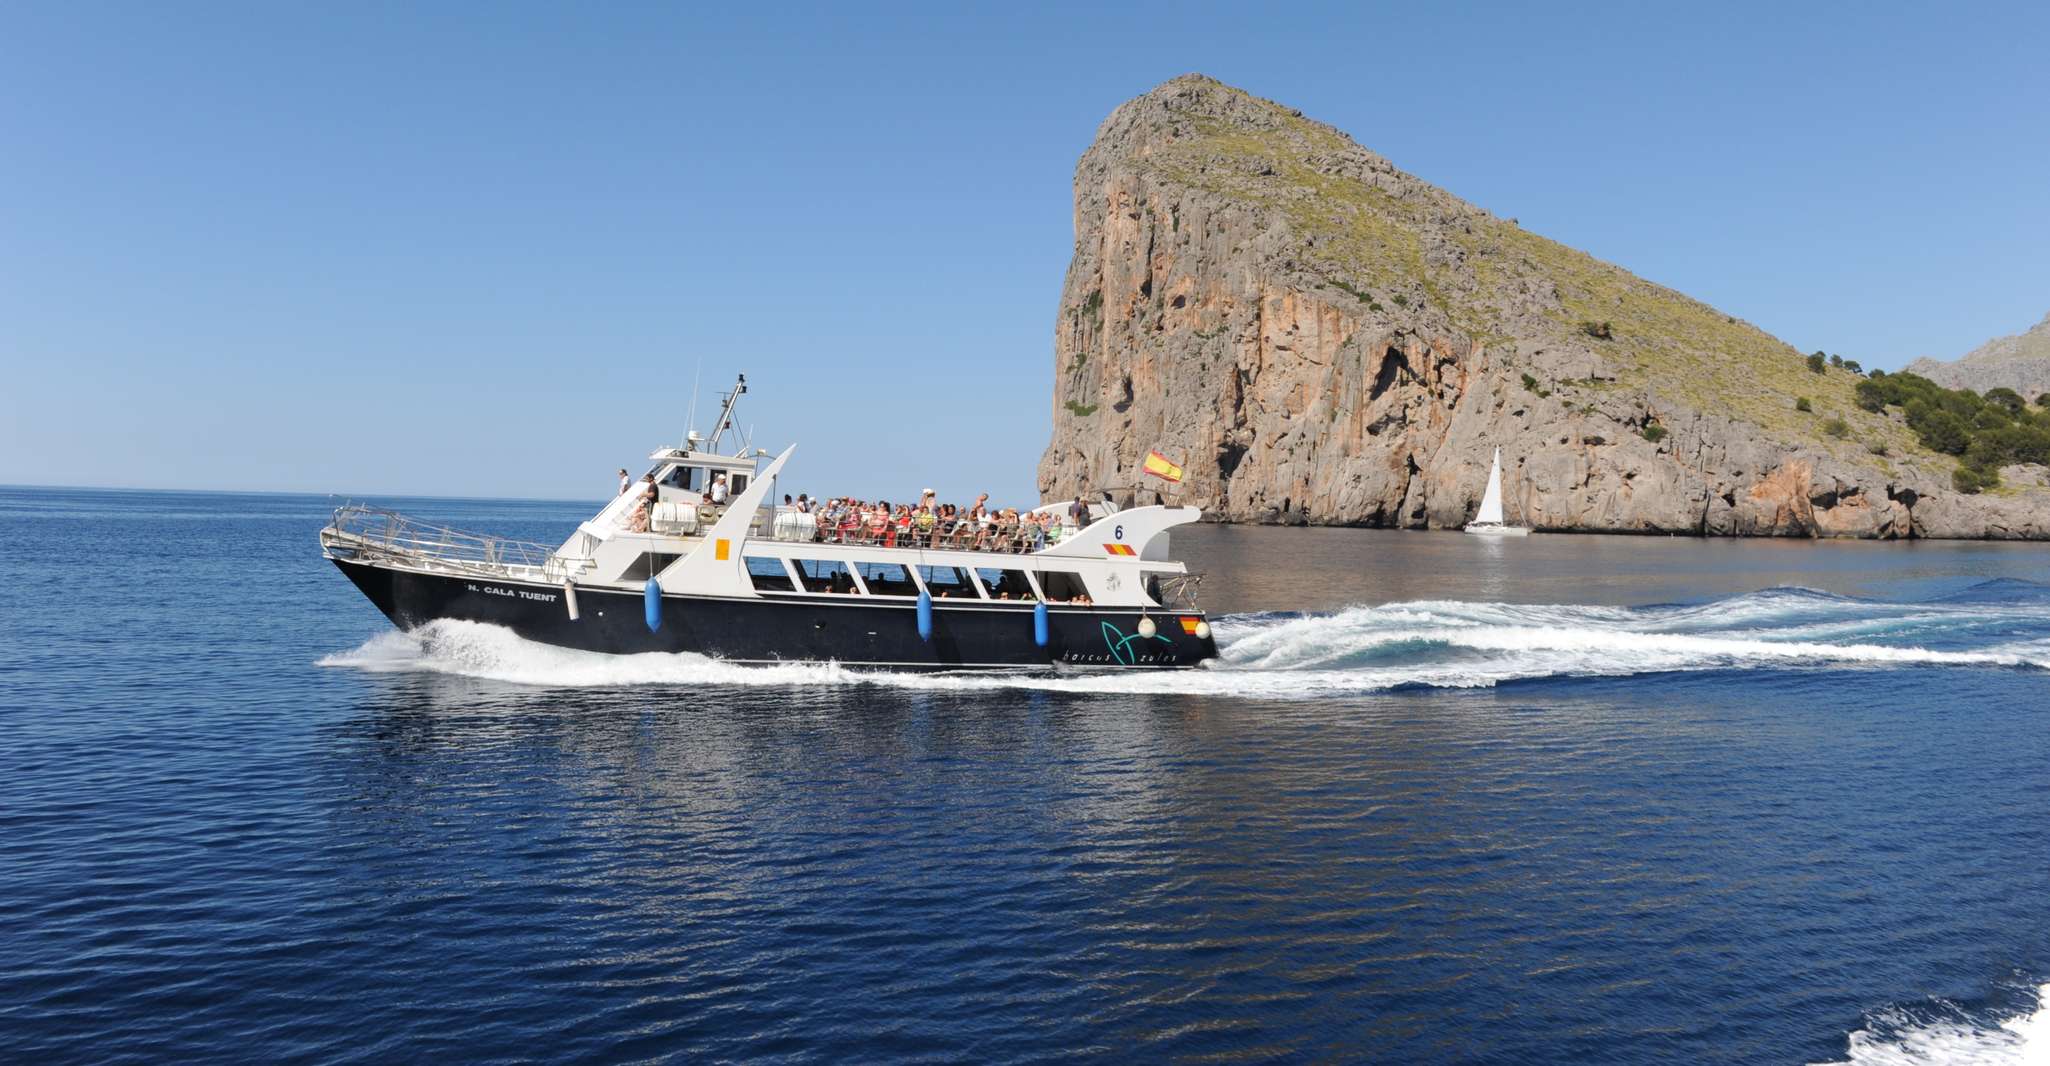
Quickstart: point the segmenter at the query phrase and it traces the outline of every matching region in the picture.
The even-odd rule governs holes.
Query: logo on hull
[[[1111,623],[1102,621],[1101,626],[1107,647],[1113,657],[1122,665],[1135,665],[1138,660],[1138,654],[1133,647],[1134,642],[1147,639],[1136,633],[1128,635]],[[1172,646],[1173,642],[1166,637],[1157,634],[1149,639]]]

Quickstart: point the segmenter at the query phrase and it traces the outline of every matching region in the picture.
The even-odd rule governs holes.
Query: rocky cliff
[[[1982,393],[1995,387],[2007,387],[2030,400],[2050,390],[2050,314],[2023,334],[1995,338],[1954,361],[1944,362],[1928,358],[1919,359],[1904,368],[1949,388],[1969,388]]]
[[[1949,489],[1954,460],[1922,450],[1894,413],[1867,413],[1851,402],[1856,375],[1836,367],[1813,373],[1799,352],[1749,324],[1496,217],[1404,172],[1327,125],[1199,75],[1180,77],[1116,109],[1079,162],[1074,185],[1076,242],[1055,325],[1054,433],[1038,474],[1047,499],[1104,488],[1199,504],[1218,520],[1442,528],[1461,526],[1479,501],[1492,448],[1502,447],[1510,518],[1541,529],[1853,537],[2050,536],[2050,490],[2030,487],[1967,498]],[[1172,487],[1136,472],[1152,448],[1185,465],[1186,483]]]

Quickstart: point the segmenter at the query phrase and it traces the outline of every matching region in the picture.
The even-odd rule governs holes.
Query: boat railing
[[[332,523],[322,531],[322,541],[332,554],[338,550],[346,557],[389,559],[423,567],[489,575],[505,575],[517,568],[551,581],[570,580],[592,565],[589,559],[563,559],[545,545],[421,522],[394,511],[349,502],[336,509]]]
[[[1004,554],[1029,554],[1055,545],[1072,530],[1057,525],[1049,529],[1026,523],[994,521],[987,524],[965,519],[952,523],[938,522],[922,525],[915,520],[901,526],[894,517],[880,524],[865,516],[830,521],[818,514],[805,514],[796,522],[797,512],[782,511],[777,515],[771,537],[777,540],[866,547],[974,551]]]
[[[1203,575],[1197,572],[1160,576],[1154,595],[1164,608],[1173,611],[1197,612],[1201,610],[1197,597]]]

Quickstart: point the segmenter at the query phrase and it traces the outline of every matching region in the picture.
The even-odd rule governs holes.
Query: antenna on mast
[[[695,406],[697,402],[702,369],[702,356],[698,361],[693,381],[693,390],[687,411],[687,429],[684,441],[685,450],[688,451],[692,445],[692,439],[695,435]]]

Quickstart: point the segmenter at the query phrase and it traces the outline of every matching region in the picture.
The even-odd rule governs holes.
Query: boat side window
[[[975,571],[991,599],[1034,600],[1035,596],[1024,572],[1020,570],[977,567]]]
[[[965,569],[954,566],[932,566],[920,565],[917,570],[930,594],[936,598],[960,598],[975,599],[979,596]]]
[[[736,472],[729,476],[729,492],[735,496],[744,491],[749,481],[749,475]]]
[[[792,561],[806,592],[819,593],[854,594],[858,593],[853,577],[846,563],[838,560],[814,560],[798,559]]]
[[[663,478],[661,483],[671,487],[686,491],[694,492],[698,491],[698,478],[699,468],[685,465],[673,468],[669,475]]]
[[[655,552],[645,552],[629,566],[620,576],[620,580],[629,581],[643,581],[658,574],[682,556],[678,554]]]
[[[1043,570],[1038,572],[1039,581],[1048,602],[1065,602],[1088,596],[1088,590],[1080,575],[1074,572]]]
[[[891,562],[857,562],[856,566],[864,584],[873,595],[915,596],[919,592],[909,572],[902,564]]]
[[[794,586],[782,559],[776,557],[746,556],[745,562],[753,587],[758,591],[776,591],[783,592],[794,591]]]

